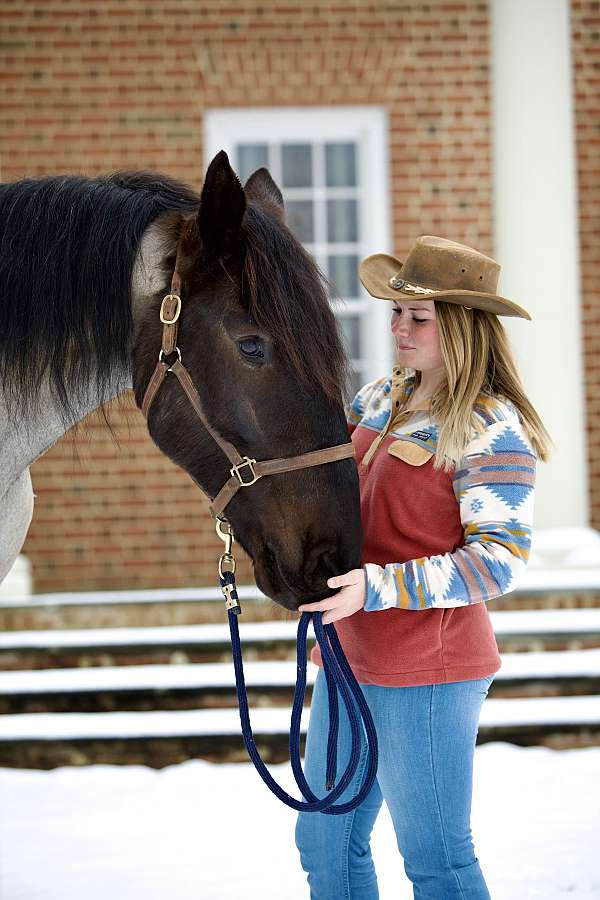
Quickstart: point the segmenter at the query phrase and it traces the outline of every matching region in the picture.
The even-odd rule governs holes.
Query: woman
[[[341,589],[327,600],[298,607],[300,611],[323,610],[323,623],[335,622],[344,651],[368,701],[378,733],[379,763],[377,778],[364,803],[347,815],[299,813],[295,837],[314,900],[375,900],[379,894],[370,848],[370,833],[384,798],[389,808],[406,871],[418,900],[483,900],[490,896],[473,847],[470,829],[473,758],[481,706],[501,661],[485,601],[512,591],[527,564],[531,539],[536,458],[547,461],[550,439],[519,380],[500,314],[531,319],[525,310],[496,293],[500,265],[473,249],[435,236],[418,237],[404,264],[384,253],[368,257],[360,264],[360,279],[371,295],[393,301],[392,326],[398,361],[391,378],[382,378],[363,387],[353,400],[348,419],[359,470],[364,566],[328,580],[329,587]],[[324,789],[328,716],[326,683],[320,667],[314,688],[305,757],[307,781],[320,797]],[[343,771],[350,755],[350,731],[345,710],[340,709],[338,771]],[[355,793],[364,773],[367,748],[363,744],[361,764],[340,803]],[[318,646],[310,657],[322,667]]]

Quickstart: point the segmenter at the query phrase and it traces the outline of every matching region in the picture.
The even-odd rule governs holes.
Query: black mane
[[[187,186],[156,173],[136,172],[91,179],[77,176],[48,177],[0,185],[0,383],[11,412],[35,407],[44,373],[49,374],[51,388],[66,419],[77,404],[78,389],[88,384],[96,371],[98,388],[102,395],[115,374],[127,365],[133,325],[129,299],[132,269],[139,243],[148,224],[167,211],[188,212],[198,207],[199,197]]]
[[[22,413],[36,407],[41,381],[47,372],[51,389],[66,420],[73,414],[81,390],[96,374],[99,393],[104,394],[108,384],[128,364],[133,325],[130,304],[130,285],[134,259],[144,231],[153,220],[167,212],[188,213],[198,208],[201,199],[190,187],[155,172],[131,172],[96,178],[57,176],[0,185],[0,386],[11,411]],[[330,286],[311,256],[286,227],[266,213],[259,203],[249,200],[242,224],[246,252],[243,273],[243,295],[257,324],[269,332],[302,381],[335,399],[347,386],[347,363],[327,294]]]

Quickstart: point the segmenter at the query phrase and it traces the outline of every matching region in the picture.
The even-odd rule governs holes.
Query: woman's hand
[[[345,574],[328,578],[327,585],[331,588],[342,588],[336,594],[324,600],[309,604],[305,604],[298,607],[299,612],[308,612],[323,611],[322,623],[326,625],[352,615],[364,606],[366,594],[365,587],[365,573],[362,568],[352,570]]]

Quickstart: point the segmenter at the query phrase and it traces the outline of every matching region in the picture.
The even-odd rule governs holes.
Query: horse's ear
[[[239,247],[241,222],[246,208],[246,198],[241,182],[231,167],[226,151],[220,150],[212,160],[207,171],[202,191],[197,219],[198,230],[204,252],[207,256],[216,257],[235,251]]]
[[[250,199],[254,199],[264,202],[268,202],[272,207],[274,212],[281,221],[285,223],[285,217],[284,202],[282,193],[270,174],[267,168],[261,167],[254,172],[247,180],[244,189],[246,196]]]

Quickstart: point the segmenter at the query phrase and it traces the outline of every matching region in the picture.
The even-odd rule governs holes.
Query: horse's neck
[[[128,370],[116,373],[104,396],[99,396],[95,385],[82,393],[82,401],[71,420],[64,421],[46,383],[42,387],[42,398],[36,415],[15,423],[8,420],[5,403],[0,392],[0,499],[23,472],[42,455],[72,426],[105,402],[110,400],[132,386],[132,372]],[[134,343],[144,308],[150,297],[164,285],[162,262],[165,254],[173,251],[173,242],[160,224],[153,223],[146,230],[140,243],[133,268],[131,286],[131,298],[134,333]]]
[[[106,401],[112,399],[131,386],[131,371],[125,371],[118,374],[109,385],[106,395],[100,396],[95,388],[82,393],[82,400],[69,421],[65,422],[59,412],[58,406],[52,397],[47,384],[43,385],[42,392],[37,415],[29,417],[24,417],[16,424],[7,417],[5,401],[0,394],[0,497],[2,497],[13,483],[31,464],[48,450],[68,429]]]

